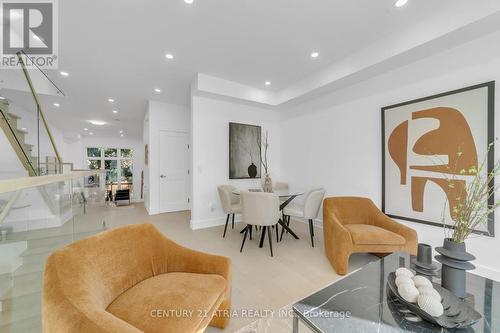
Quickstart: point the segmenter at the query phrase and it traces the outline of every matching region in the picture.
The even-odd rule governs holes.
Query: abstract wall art
[[[453,207],[460,203],[466,195],[466,185],[483,161],[487,161],[488,168],[480,171],[486,175],[494,165],[494,149],[488,149],[488,145],[494,141],[494,81],[382,108],[382,209],[390,217],[439,226],[451,223],[455,217],[453,213]],[[488,223],[474,232],[494,236],[494,216],[490,216]],[[488,199],[491,205],[494,201],[494,197]]]
[[[261,178],[260,146],[259,144],[261,137],[261,127],[259,126],[235,123],[229,123],[229,179],[242,179]]]

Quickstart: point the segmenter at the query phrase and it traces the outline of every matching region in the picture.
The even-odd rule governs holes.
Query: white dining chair
[[[317,189],[313,189],[307,193],[303,202],[292,202],[285,207],[283,212],[285,216],[287,225],[289,225],[290,221],[290,217],[294,217],[301,218],[308,220],[312,247],[314,247],[314,229],[313,220],[317,218],[325,193],[325,190],[321,188]],[[281,234],[280,240],[282,239],[284,232],[284,228]]]
[[[242,210],[239,196],[233,193],[236,188],[230,185],[219,185],[218,188],[218,192],[223,210],[225,214],[227,214],[225,226],[223,236],[224,239],[225,237],[230,217],[232,216],[232,228],[234,229],[235,214],[241,214]]]
[[[262,234],[264,237],[267,230],[268,235],[271,257],[273,256],[272,239],[272,226],[276,226],[277,231],[277,225],[280,218],[280,206],[279,197],[271,193],[245,191],[241,193],[243,220],[246,225],[244,236],[240,251],[242,252],[248,233],[252,230],[253,226],[262,226]]]

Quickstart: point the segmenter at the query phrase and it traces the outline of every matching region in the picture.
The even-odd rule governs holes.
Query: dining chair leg
[[[279,224],[277,224],[276,227],[276,241],[278,244],[279,240]]]
[[[271,257],[273,257],[272,239],[272,232],[271,228],[267,228],[268,232],[269,243],[270,247]]]
[[[282,227],[280,239],[280,241],[282,241],[284,233],[285,233],[285,228]]]
[[[229,220],[230,216],[230,214],[227,214],[227,216],[224,230],[223,237],[224,239],[226,234],[226,233]]]
[[[252,225],[249,225],[248,227],[249,231],[249,235],[251,241],[252,239],[252,232],[253,228]]]
[[[248,225],[245,229],[244,237],[242,243],[240,250],[240,254],[242,251],[247,237],[248,231]]]
[[[232,217],[232,229],[234,229],[235,219],[235,215],[233,212]]]
[[[259,248],[262,248],[264,243],[264,239],[266,234],[266,227],[265,225],[262,229],[261,233],[261,237],[260,241]]]
[[[314,247],[314,233],[313,220],[311,219],[309,219],[309,225],[311,241],[312,247]]]

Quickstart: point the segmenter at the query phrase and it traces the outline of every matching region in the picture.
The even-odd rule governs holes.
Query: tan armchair
[[[138,224],[110,230],[72,244],[53,253],[47,260],[44,276],[42,304],[43,333],[79,332],[92,333],[102,332],[109,333],[203,332],[208,325],[223,328],[228,324],[231,301],[231,264],[228,258],[202,253],[185,248],[167,239],[151,224]]]
[[[405,252],[416,255],[418,242],[416,231],[396,222],[381,212],[370,199],[355,197],[337,197],[324,199],[323,226],[325,250],[328,258],[338,274],[343,275],[348,273],[348,263],[351,253],[368,253],[381,254],[397,252]]]

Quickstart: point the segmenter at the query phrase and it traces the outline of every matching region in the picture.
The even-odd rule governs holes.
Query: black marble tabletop
[[[299,318],[303,322],[314,331],[320,333],[346,332],[350,333],[361,332],[411,332],[432,333],[437,332],[500,333],[500,283],[467,272],[467,291],[470,295],[467,300],[483,317],[479,322],[472,326],[467,328],[447,330],[424,321],[405,310],[404,306],[388,296],[386,286],[386,280],[389,273],[393,272],[399,267],[406,267],[413,268],[410,256],[402,253],[395,253],[370,264],[293,305],[294,312]],[[432,281],[439,283],[438,277]]]

